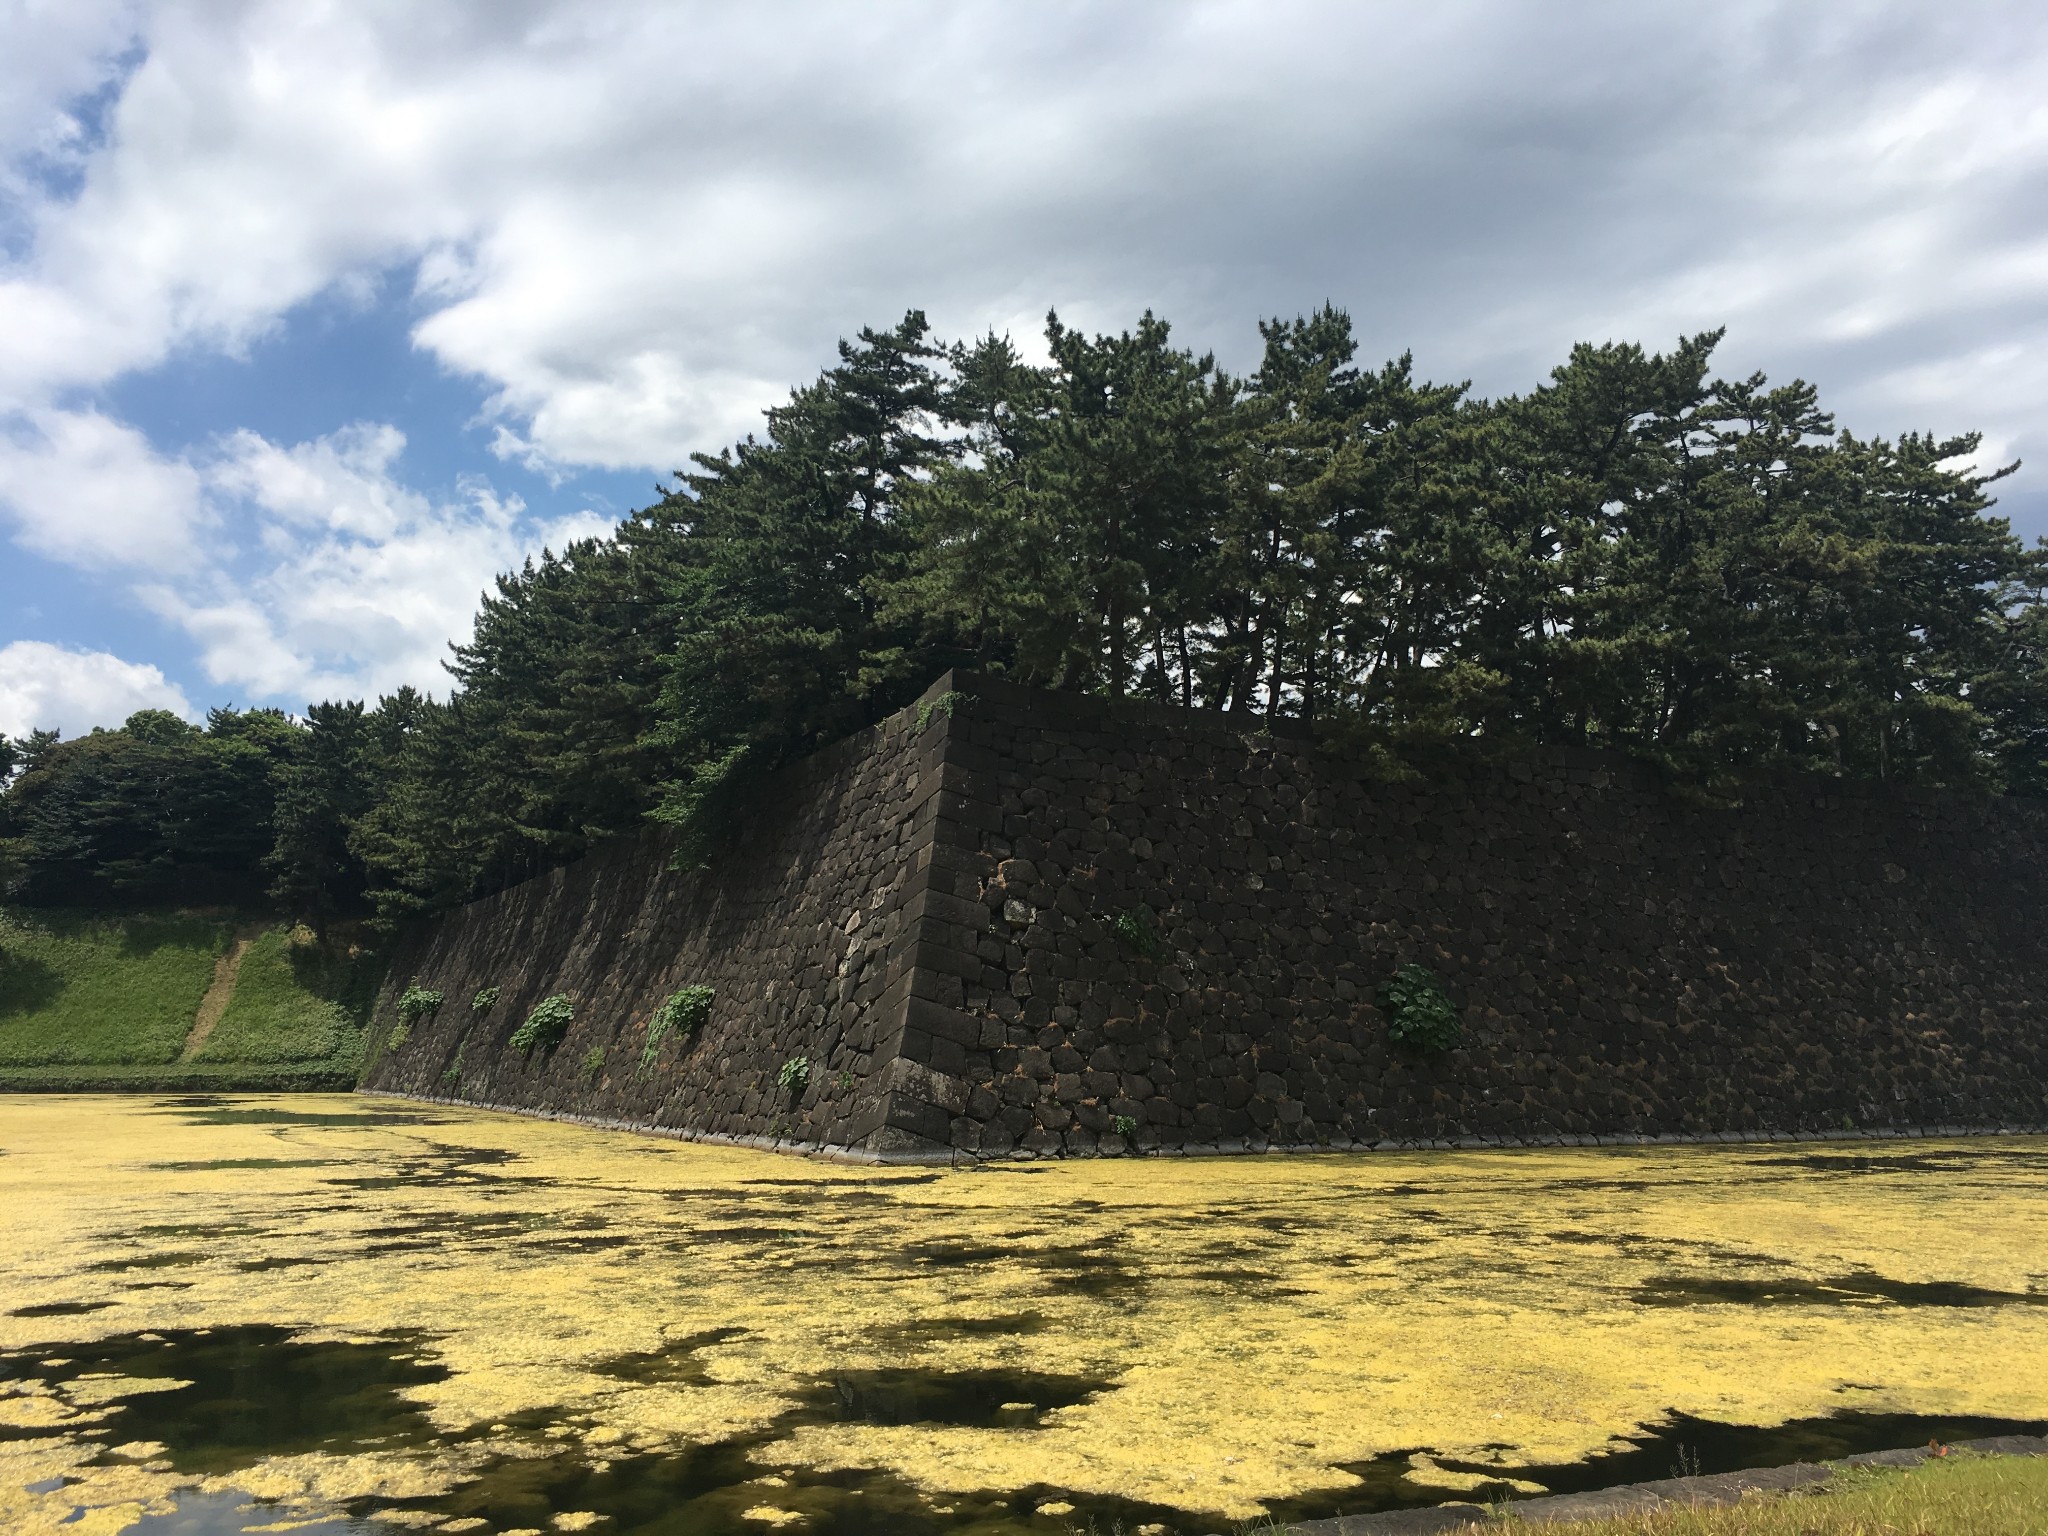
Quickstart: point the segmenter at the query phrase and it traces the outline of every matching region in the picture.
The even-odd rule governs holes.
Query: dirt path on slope
[[[225,953],[217,959],[212,979],[200,1002],[193,1025],[179,1059],[182,1063],[193,1060],[225,1012],[233,996],[242,963],[257,934],[236,935]]]

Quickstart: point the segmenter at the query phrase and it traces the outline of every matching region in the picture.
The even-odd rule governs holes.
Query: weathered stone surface
[[[778,778],[740,842],[707,874],[669,873],[658,837],[629,842],[451,915],[413,939],[395,963],[382,1018],[410,977],[449,995],[441,1014],[371,1066],[368,1086],[708,1133],[907,1155],[1091,1155],[1118,1150],[1448,1144],[2040,1125],[2048,1119],[2048,807],[2029,802],[1804,780],[1722,813],[1689,807],[1627,760],[1564,749],[1414,785],[1376,782],[1293,726],[1020,690],[992,679],[953,673],[931,690],[972,695],[919,733],[913,708]],[[1411,961],[1435,970],[1462,1011],[1464,1039],[1454,1051],[1423,1056],[1391,1043],[1375,1000],[1388,976]],[[648,1017],[671,990],[696,981],[718,989],[710,1025],[640,1065]],[[526,1059],[503,1042],[538,998],[560,990],[576,1000],[577,1023],[555,1052]],[[482,985],[503,988],[497,1009],[475,1020],[463,1004]],[[776,1077],[797,1057],[811,1070],[794,1095]]]

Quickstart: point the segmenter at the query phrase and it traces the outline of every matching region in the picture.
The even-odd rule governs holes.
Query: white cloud
[[[195,538],[205,520],[199,474],[187,463],[159,455],[139,431],[97,412],[30,409],[0,423],[0,505],[13,519],[19,541],[32,550],[86,568],[141,566],[176,572],[194,567],[201,557]]]
[[[2048,11],[2022,0],[1958,7],[1744,0],[1717,7],[1245,0],[960,4],[449,3],[160,0],[136,6],[78,3],[0,10],[0,233],[0,495],[23,545],[149,586],[151,604],[197,636],[216,684],[265,691],[435,682],[442,640],[466,633],[475,591],[555,529],[482,493],[420,494],[397,474],[406,417],[287,444],[211,421],[206,442],[152,442],[92,401],[96,389],[199,351],[240,355],[314,295],[359,293],[410,271],[417,347],[482,388],[492,451],[545,477],[582,465],[662,471],[759,425],[759,411],[829,361],[835,337],[922,305],[945,334],[1034,325],[1049,303],[1080,326],[1123,326],[1149,305],[1235,366],[1250,363],[1256,316],[1348,304],[1370,357],[1414,348],[1420,370],[1495,393],[1528,387],[1579,338],[1648,341],[1727,323],[1726,367],[1814,378],[1845,424],[1863,433],[1983,428],[2001,452],[2041,456],[2048,286]],[[98,136],[78,95],[111,80],[119,94]]]
[[[447,645],[469,633],[478,598],[496,576],[541,549],[609,532],[612,520],[589,511],[547,521],[533,519],[518,497],[500,497],[482,480],[466,482],[440,502],[401,481],[396,470],[406,435],[391,423],[357,422],[306,443],[278,444],[242,428],[188,457],[161,456],[133,429],[96,413],[34,412],[14,439],[0,438],[0,499],[16,517],[20,541],[40,553],[129,582],[144,606],[194,638],[204,676],[236,698],[302,702],[388,691],[403,682],[444,691]]]
[[[165,709],[191,720],[198,717],[184,694],[154,665],[131,663],[107,652],[70,649],[38,641],[19,640],[0,648],[0,734],[22,736],[34,729],[55,729],[74,737],[96,726],[114,727],[140,709]]]
[[[590,512],[536,524],[517,497],[500,498],[483,481],[465,482],[454,499],[438,503],[395,478],[405,435],[389,423],[356,423],[314,441],[283,447],[246,430],[228,436],[203,471],[210,491],[221,501],[223,519],[242,531],[241,557],[193,581],[146,584],[139,590],[147,606],[185,629],[199,645],[203,674],[225,689],[264,698],[371,697],[405,683],[443,692],[448,643],[469,634],[479,596],[497,575],[541,549],[608,532],[612,521]]]
[[[1573,339],[1733,325],[1743,364],[1804,371],[1876,336],[1897,369],[1981,346],[1996,323],[2048,314],[2048,271],[2036,257],[2048,220],[2048,19],[2020,0],[1959,10],[1748,3],[1694,11],[1625,5],[1211,3],[1086,6],[560,4],[312,7],[279,1],[231,7],[157,4],[141,23],[148,46],[77,197],[41,206],[35,248],[0,289],[1,383],[21,397],[150,365],[178,345],[244,346],[310,295],[414,262],[421,346],[484,384],[521,460],[659,469],[756,424],[758,409],[815,369],[835,335],[922,304],[955,334],[1057,303],[1080,323],[1123,323],[1151,303],[1226,352],[1248,350],[1257,313],[1348,301],[1375,348],[1415,347],[1428,371],[1475,374],[1486,389],[1524,386]],[[1973,401],[1983,423],[2037,415],[2039,402]]]

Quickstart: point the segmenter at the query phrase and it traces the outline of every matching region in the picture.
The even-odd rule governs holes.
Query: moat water
[[[200,1536],[259,1530],[676,1533],[1226,1533],[1247,1522],[1517,1496],[2003,1432],[2039,1432],[2048,1417],[2048,1143],[2037,1139],[1034,1163],[955,1171],[850,1168],[487,1114],[340,1096],[169,1099],[20,1096],[0,1108],[0,1530]]]

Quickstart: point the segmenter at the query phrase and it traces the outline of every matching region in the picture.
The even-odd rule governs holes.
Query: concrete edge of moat
[[[1302,1522],[1281,1528],[1290,1536],[1434,1536],[1439,1533],[1485,1529],[1520,1522],[1542,1524],[1617,1518],[1671,1508],[1722,1507],[1738,1503],[1747,1493],[1785,1493],[1825,1483],[1842,1467],[1913,1467],[1933,1458],[1936,1453],[1925,1447],[1850,1455],[1822,1463],[1800,1462],[1779,1467],[1659,1480],[1573,1494],[1535,1497],[1491,1506],[1458,1503]],[[1954,1443],[1946,1448],[1990,1455],[2048,1456],[2048,1437],[2012,1435]]]
[[[1445,1139],[1334,1140],[1316,1144],[1271,1143],[1257,1138],[1149,1148],[1136,1147],[1101,1158],[1164,1158],[1437,1151],[1886,1142],[2048,1136],[2048,1123],[1989,1126],[1942,1126],[1823,1130],[1636,1134],[1559,1134],[1534,1137],[1484,1135]],[[513,1104],[359,1087],[362,1096],[485,1111],[680,1140],[806,1157],[819,1161],[870,1166],[970,1166],[1033,1161],[1096,1161],[1068,1156],[1043,1158],[1023,1147],[996,1156],[980,1156],[957,1149],[886,1151],[767,1137],[721,1133]]]

